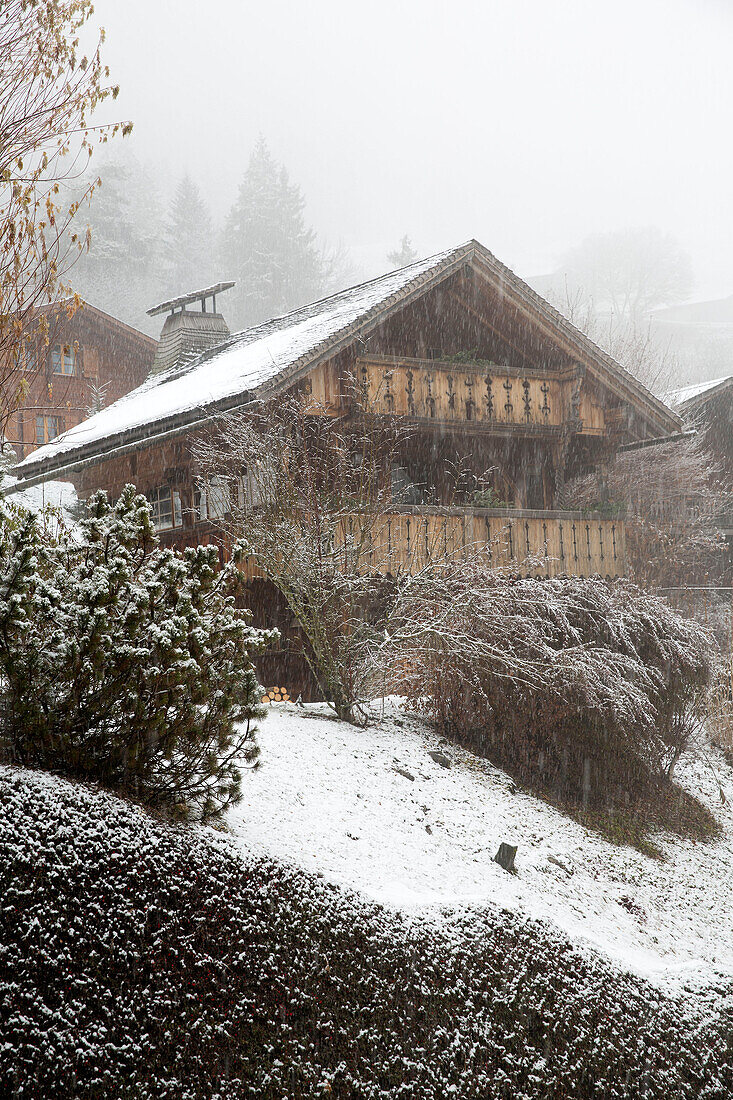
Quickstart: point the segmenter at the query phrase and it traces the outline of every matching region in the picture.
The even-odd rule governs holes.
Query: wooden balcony
[[[604,434],[606,430],[603,409],[592,402],[588,394],[584,393],[574,371],[557,372],[526,370],[493,364],[457,363],[444,360],[426,360],[372,355],[359,358],[356,365],[357,382],[365,399],[374,411],[381,414],[410,417],[438,424],[472,422],[476,428],[523,430],[529,433],[546,430],[558,432],[569,419],[581,417],[583,431],[589,434]]]
[[[599,518],[575,512],[499,509],[471,509],[415,507],[400,509],[380,520],[376,537],[366,551],[360,550],[360,567],[394,575],[423,568],[431,563],[464,556],[471,547],[486,547],[490,566],[543,576],[566,574],[585,576],[597,574],[611,579],[626,573],[625,530],[623,520]],[[358,519],[350,520],[352,538],[344,538],[347,547],[358,529]]]
[[[396,509],[371,524],[371,536],[368,540],[360,535],[361,527],[358,512],[339,523],[331,551],[337,569],[348,567],[363,573],[372,572],[393,575],[413,573],[430,565],[465,557],[471,549],[486,548],[488,566],[522,574],[551,577],[563,574],[582,576],[601,575],[609,580],[626,574],[625,528],[623,520],[598,518],[578,512],[501,509],[466,509],[416,506]],[[251,557],[241,565],[248,580],[265,576]]]

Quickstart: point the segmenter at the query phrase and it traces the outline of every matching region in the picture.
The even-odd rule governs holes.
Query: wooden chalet
[[[95,405],[110,404],[141,384],[149,374],[156,350],[156,341],[84,301],[70,316],[65,302],[59,302],[45,308],[42,328],[37,315],[33,321],[33,331],[23,338],[16,354],[15,368],[4,387],[2,399],[11,412],[7,426],[7,439],[20,459],[87,419]]]
[[[472,241],[232,336],[215,304],[226,283],[170,301],[150,312],[169,312],[150,376],[134,391],[33,453],[16,467],[20,489],[48,478],[72,480],[82,497],[102,486],[114,496],[130,481],[149,496],[163,543],[180,546],[217,537],[217,521],[228,506],[222,494],[200,493],[191,445],[223,411],[244,408],[255,400],[301,391],[327,415],[348,413],[355,381],[375,412],[405,419],[412,427],[400,469],[394,470],[395,508],[390,520],[390,557],[385,569],[396,572],[410,562],[410,544],[430,533],[430,543],[455,550],[466,542],[486,541],[496,548],[496,559],[520,571],[529,555],[542,573],[617,576],[625,572],[624,521],[598,513],[569,513],[555,507],[564,480],[590,469],[601,470],[620,445],[678,432],[681,419],[477,242]],[[493,470],[491,492],[441,502],[442,471],[457,457],[469,462],[477,475]],[[438,487],[427,505],[420,486]]]

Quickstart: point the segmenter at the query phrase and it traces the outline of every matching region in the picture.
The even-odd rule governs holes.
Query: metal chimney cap
[[[191,292],[169,300],[154,306],[147,310],[147,315],[152,316],[169,311],[173,313],[177,308],[184,309],[188,303],[200,301],[202,306],[202,311],[206,312],[205,302],[207,298],[212,298],[234,286],[235,281],[224,281],[203,289]]]

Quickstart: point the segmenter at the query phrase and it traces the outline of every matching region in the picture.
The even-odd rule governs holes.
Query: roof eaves
[[[705,404],[710,398],[715,397],[733,385],[733,375],[720,380],[718,384],[702,390],[688,398],[681,400],[678,407],[682,410],[687,411],[692,410],[698,406]]]
[[[393,310],[427,289],[472,256],[475,242],[468,242],[454,250],[439,263],[411,280],[387,298],[374,305],[358,318],[302,355],[299,359],[250,391],[245,391],[209,404],[204,418],[200,408],[189,409],[174,416],[156,421],[154,425],[140,425],[122,432],[96,440],[71,452],[59,452],[57,458],[47,458],[35,464],[31,462],[23,469],[23,482],[37,477],[43,472],[50,474],[73,464],[75,469],[136,442],[144,444],[163,434],[168,435],[173,429],[178,434],[188,429],[194,424],[245,405],[255,398],[276,391],[293,382],[324,359],[333,355],[353,341],[358,335],[376,325]],[[217,347],[203,352],[202,360],[216,353]]]

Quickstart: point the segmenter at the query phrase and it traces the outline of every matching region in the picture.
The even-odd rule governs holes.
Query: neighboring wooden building
[[[38,447],[53,440],[88,417],[95,404],[110,404],[141,384],[150,372],[156,348],[156,341],[85,302],[69,317],[65,303],[59,303],[43,310],[48,331],[25,339],[15,358],[17,369],[5,387],[3,399],[11,411],[7,429],[7,439],[21,460]]]
[[[679,389],[667,395],[666,400],[683,419],[685,426],[696,431],[703,445],[719,468],[728,486],[733,486],[733,374]],[[733,508],[729,502],[723,504],[718,520],[719,527],[725,536],[729,546],[733,548]]]
[[[194,439],[223,411],[246,407],[251,401],[297,391],[318,402],[325,414],[348,414],[355,383],[377,413],[404,418],[412,428],[400,468],[392,471],[399,498],[388,529],[389,552],[383,567],[395,573],[415,558],[410,549],[422,541],[454,551],[465,543],[486,540],[495,547],[495,560],[520,571],[529,554],[543,573],[617,576],[625,573],[624,521],[597,514],[560,512],[555,507],[559,488],[567,478],[605,466],[620,444],[668,435],[679,430],[681,419],[474,240],[236,335],[229,335],[222,317],[205,304],[223,285],[163,304],[169,311],[153,372],[141,387],[24,460],[16,469],[22,487],[50,478],[72,479],[82,497],[102,486],[114,496],[130,481],[149,497],[163,543],[179,546],[217,538],[217,520],[228,507],[223,493],[200,493],[192,457]],[[478,474],[495,469],[493,493],[487,498],[424,503],[419,485],[446,483],[440,472],[459,455]],[[271,622],[281,615],[274,592],[259,600]],[[200,299],[201,311],[189,308]]]
[[[733,483],[733,374],[681,388],[666,395],[666,401],[682,418],[687,426],[695,429],[702,438],[706,448],[725,470]]]

